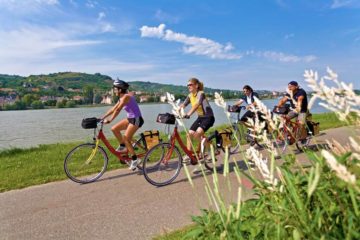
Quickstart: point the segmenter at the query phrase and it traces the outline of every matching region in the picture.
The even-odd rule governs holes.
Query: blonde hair
[[[196,78],[191,78],[187,81],[190,82],[193,84],[197,84],[198,86],[197,92],[198,91],[202,91],[204,90],[204,86],[203,82],[200,81]]]

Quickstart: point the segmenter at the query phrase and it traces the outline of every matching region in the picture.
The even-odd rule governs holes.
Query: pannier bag
[[[160,132],[156,130],[153,130],[149,131],[144,131],[144,132],[140,134],[146,148],[147,149],[149,149],[156,145],[160,142],[159,133]]]
[[[240,106],[234,105],[230,106],[232,105],[228,105],[228,112],[238,112],[236,113],[240,112],[241,108]]]
[[[223,147],[221,148],[230,147],[231,145],[231,140],[232,130],[230,129],[222,129],[224,130],[219,130],[218,132],[217,145]]]
[[[156,121],[157,122],[165,124],[175,124],[175,115],[169,113],[166,113],[162,114],[158,114]]]
[[[288,114],[290,110],[290,106],[287,104],[283,105],[285,106],[279,107],[278,108],[279,109],[278,111],[276,106],[275,106],[273,110],[274,113],[279,114]]]
[[[320,124],[319,122],[307,121],[307,125],[309,133],[312,135],[318,135],[319,133],[320,128]]]
[[[81,124],[82,128],[87,129],[93,129],[97,127],[98,119],[94,117],[90,118],[87,118],[83,119]]]

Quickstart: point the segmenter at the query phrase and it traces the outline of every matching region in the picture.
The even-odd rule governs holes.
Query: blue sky
[[[68,71],[94,73],[98,72],[129,81],[139,80],[184,85],[190,77],[197,77],[209,87],[231,89],[241,89],[246,83],[257,89],[284,90],[288,81],[297,80],[306,88],[303,78],[304,69],[313,69],[323,74],[328,66],[338,73],[341,79],[347,82],[353,82],[356,88],[360,88],[360,0],[308,0],[298,1],[276,0],[228,1],[199,0],[195,1],[161,0],[122,1],[78,0],[0,0],[0,73],[25,75]]]

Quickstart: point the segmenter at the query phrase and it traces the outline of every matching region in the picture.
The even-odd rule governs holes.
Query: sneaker
[[[138,161],[139,160],[131,160],[131,162],[129,168],[130,170],[135,171],[137,167]]]
[[[188,155],[184,155],[182,158],[183,160],[183,164],[189,164],[191,159],[190,158]]]
[[[116,149],[117,152],[124,152],[126,150],[126,146],[119,145]]]

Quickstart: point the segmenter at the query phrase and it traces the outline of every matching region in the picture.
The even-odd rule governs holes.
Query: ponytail
[[[194,84],[197,84],[198,86],[197,92],[198,91],[202,91],[204,90],[204,86],[203,82],[200,81],[196,78],[190,78],[189,81],[190,82]]]

